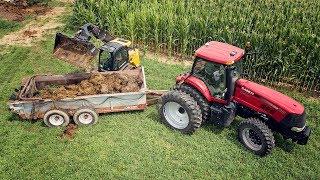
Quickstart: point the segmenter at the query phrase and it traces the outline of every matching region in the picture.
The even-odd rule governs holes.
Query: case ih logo
[[[253,95],[255,94],[251,91],[243,87],[241,87],[242,90],[251,95]]]

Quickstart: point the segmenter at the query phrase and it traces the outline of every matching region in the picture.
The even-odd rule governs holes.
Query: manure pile
[[[93,73],[89,79],[84,80],[77,84],[63,85],[48,86],[40,90],[39,91],[38,96],[44,99],[54,99],[73,98],[79,96],[102,94],[124,93],[127,92],[138,92],[142,86],[143,82],[138,76],[128,75],[122,75],[115,73],[107,75],[103,75],[99,73]]]

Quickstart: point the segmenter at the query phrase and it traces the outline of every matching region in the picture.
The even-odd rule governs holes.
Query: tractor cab
[[[233,94],[235,86],[235,82],[238,78],[241,70],[240,65],[241,61],[244,56],[244,50],[234,46],[224,43],[213,41],[207,43],[198,49],[195,54],[195,60],[192,68],[191,75],[201,80],[207,87],[211,96],[215,99],[222,101],[228,101]]]
[[[111,42],[104,45],[100,48],[99,57],[99,71],[116,71],[122,69],[126,65],[129,60],[129,56],[127,47],[122,45],[122,44],[114,42]]]
[[[131,44],[131,42],[123,39],[117,38],[116,39],[109,42],[105,44],[100,48],[99,57],[99,71],[116,71],[121,70],[131,65],[134,67],[136,67],[140,66],[139,52],[135,48],[134,50],[129,48]]]

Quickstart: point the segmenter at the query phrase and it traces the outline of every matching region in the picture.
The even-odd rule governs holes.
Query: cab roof
[[[122,47],[123,47],[123,45],[119,43],[115,42],[111,42],[111,41],[101,46],[101,49],[105,51],[107,50],[108,51],[111,53],[115,52],[116,51]]]
[[[235,46],[229,44],[216,41],[211,41],[202,46],[195,52],[195,56],[206,60],[225,65],[230,65],[240,60],[244,55],[244,50]]]

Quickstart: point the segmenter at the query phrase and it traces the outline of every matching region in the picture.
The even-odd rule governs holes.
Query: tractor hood
[[[237,80],[237,85],[241,87],[240,88],[249,93],[263,98],[271,103],[275,106],[280,108],[288,113],[296,114],[301,115],[304,111],[304,106],[295,100],[281,93],[269,88],[247,80],[241,79]]]

